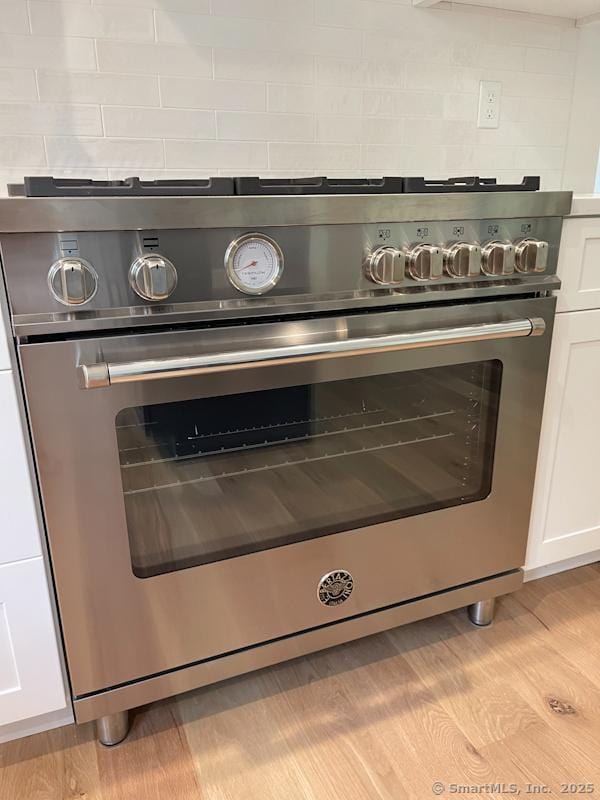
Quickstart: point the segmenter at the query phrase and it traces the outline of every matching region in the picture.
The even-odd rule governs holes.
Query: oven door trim
[[[521,567],[524,557],[555,304],[554,297],[517,300],[248,325],[20,345],[19,352],[74,696],[86,694],[324,624]],[[485,500],[340,533],[144,579],[136,578],[132,572],[114,427],[115,413],[126,407],[151,404],[493,359],[503,362],[492,492]],[[478,325],[493,325],[538,318],[545,322],[545,335],[470,341],[399,351],[369,352],[305,362],[259,364],[252,369],[120,384],[90,391],[80,388],[78,366],[256,349],[310,344],[323,339],[349,340],[369,336],[386,336]],[[328,607],[317,602],[315,588],[318,577],[337,567],[351,570],[359,587],[344,605]],[[376,570],[365,568],[375,558]]]

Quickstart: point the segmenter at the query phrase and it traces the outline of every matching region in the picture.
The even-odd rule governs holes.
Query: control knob
[[[486,275],[494,277],[509,275],[514,273],[515,263],[515,250],[513,244],[496,241],[491,241],[482,248],[482,270]]]
[[[65,257],[54,262],[50,268],[48,275],[48,283],[51,293],[56,300],[64,305],[82,305],[90,301],[96,293],[98,286],[98,275],[92,266],[86,260],[76,257]]]
[[[137,295],[146,300],[155,301],[167,299],[175,290],[177,283],[177,272],[175,266],[165,257],[157,253],[140,255],[131,265],[129,273],[130,285]]]
[[[437,246],[428,244],[415,245],[408,254],[408,270],[411,277],[416,280],[423,281],[437,279],[441,278],[443,273],[443,253],[441,248]]]
[[[516,269],[522,273],[541,272],[545,271],[548,263],[548,256],[549,246],[547,242],[534,239],[525,239],[517,244],[515,254]]]
[[[444,250],[444,266],[448,275],[453,278],[461,278],[472,277],[480,275],[481,269],[481,247],[477,245],[463,242],[458,242],[453,244]]]
[[[406,257],[403,251],[393,247],[388,246],[377,248],[368,258],[365,271],[368,278],[376,283],[384,285],[392,285],[401,283],[404,277]]]

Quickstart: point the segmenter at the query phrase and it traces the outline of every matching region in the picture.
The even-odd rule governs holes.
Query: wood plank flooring
[[[501,601],[495,623],[488,629],[472,628],[464,611],[457,611],[184,695],[137,712],[128,741],[110,750],[96,744],[92,725],[71,726],[0,746],[0,800],[255,800],[427,800],[435,780],[445,784],[441,797],[452,797],[450,784],[474,786],[493,784],[474,796],[506,797],[515,783],[525,796],[528,784],[543,784],[552,796],[600,795],[600,563],[530,583]],[[594,784],[594,792],[561,792],[561,784]]]

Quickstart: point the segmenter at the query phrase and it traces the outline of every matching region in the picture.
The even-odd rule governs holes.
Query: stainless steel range
[[[417,179],[269,181],[224,178],[197,182],[93,182],[28,179],[20,196],[0,201],[0,247],[31,428],[77,721],[98,719],[100,740],[111,745],[126,736],[128,708],[453,608],[469,606],[476,625],[491,622],[494,598],[520,586],[558,280],[555,273],[563,216],[570,210],[570,192],[540,192],[535,178],[511,188],[475,178],[443,183]]]

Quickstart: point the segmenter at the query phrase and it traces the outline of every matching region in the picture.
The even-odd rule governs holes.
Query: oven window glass
[[[499,361],[486,361],[173,403],[126,408],[116,416],[116,429],[132,563],[134,575],[143,578],[404,517],[481,500],[490,493],[502,366]]]

